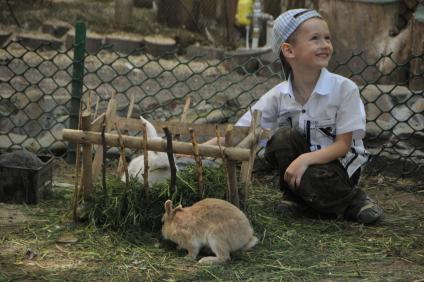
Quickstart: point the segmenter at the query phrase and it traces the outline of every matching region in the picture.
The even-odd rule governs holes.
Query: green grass
[[[400,189],[409,185],[401,181],[392,181],[370,177],[366,181],[366,189],[381,200],[386,212],[385,218],[375,226],[366,226],[351,222],[292,216],[280,216],[274,210],[274,205],[281,196],[270,184],[265,176],[254,182],[248,201],[247,215],[251,220],[260,242],[252,251],[234,253],[230,262],[224,265],[202,266],[186,258],[184,250],[176,250],[172,244],[161,241],[157,225],[153,229],[141,214],[143,204],[139,206],[129,199],[129,219],[139,214],[139,221],[127,220],[126,216],[117,216],[118,204],[101,206],[100,196],[89,210],[92,214],[89,221],[82,223],[73,223],[71,203],[74,193],[67,189],[55,189],[52,198],[37,205],[23,207],[29,219],[26,223],[0,230],[0,281],[177,281],[264,281],[369,280],[374,281],[413,280],[422,279],[422,271],[424,264],[424,217],[422,195]],[[196,200],[196,186],[193,169],[180,173],[178,184],[181,192],[174,197],[184,203]],[[163,211],[163,199],[173,196],[166,186],[151,188],[150,196],[161,198],[150,203],[150,213],[160,218]],[[207,191],[211,191],[211,196],[222,195],[225,179],[220,170],[210,171],[207,180]],[[108,183],[109,203],[118,203],[123,190],[115,180],[110,179]],[[78,242],[69,244],[58,243],[58,239],[65,234],[78,238]],[[27,259],[25,254],[29,248],[38,255],[34,259]],[[103,215],[95,217],[93,210]]]

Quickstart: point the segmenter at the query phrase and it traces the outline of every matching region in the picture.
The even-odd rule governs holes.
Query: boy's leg
[[[356,220],[365,223],[369,223],[378,219],[381,215],[381,209],[376,205],[372,205],[372,201],[364,192],[357,188],[356,183],[359,176],[354,174],[350,180],[345,169],[338,160],[333,161],[327,164],[319,165],[313,165],[308,168],[303,176],[299,187],[292,189],[285,183],[281,176],[285,171],[292,161],[302,154],[309,151],[309,148],[305,138],[295,130],[288,128],[280,128],[269,141],[266,148],[265,157],[278,171],[280,175],[280,188],[284,193],[285,198],[310,207],[319,212],[327,214],[335,214],[340,217],[344,215],[348,218]]]
[[[345,211],[344,216],[347,219],[357,221],[365,224],[369,224],[374,222],[378,220],[382,216],[383,212],[382,208],[378,205],[376,201],[369,197],[364,191],[360,190],[358,194],[353,198],[350,204]],[[352,185],[357,185],[359,181],[361,169],[359,169],[351,176],[350,181]]]
[[[383,209],[378,205],[376,201],[369,197],[364,191],[360,190],[360,191],[352,200],[350,204],[345,211],[344,216],[346,219],[355,221],[366,224],[370,224],[375,222],[380,219],[383,214]]]
[[[285,171],[292,161],[302,154],[309,151],[308,145],[305,138],[295,130],[287,127],[283,127],[278,130],[271,138],[268,142],[265,149],[265,158],[277,172],[279,179],[279,188],[283,193],[283,199],[301,203],[304,201],[293,193],[283,178]]]
[[[357,186],[351,184],[347,172],[338,160],[336,160],[326,164],[316,165],[311,165],[305,172],[301,180],[300,186],[293,189],[293,192],[300,196],[308,206],[324,214],[335,214],[339,217],[343,216],[345,211],[355,197],[360,192]]]

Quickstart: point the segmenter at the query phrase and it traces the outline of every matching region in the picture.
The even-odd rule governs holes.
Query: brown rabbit
[[[207,198],[196,203],[190,207],[183,208],[181,205],[173,209],[171,200],[167,200],[164,205],[165,211],[162,220],[163,224],[162,229],[162,234],[164,238],[177,243],[179,248],[186,249],[191,258],[196,259],[200,249],[208,246],[217,257],[211,256],[201,258],[198,263],[221,263],[230,259],[230,253],[240,249],[247,250],[253,247],[257,244],[258,240],[253,234],[253,230],[245,214],[239,209],[227,201],[211,198]]]

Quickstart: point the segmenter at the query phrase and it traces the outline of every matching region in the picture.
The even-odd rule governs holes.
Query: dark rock
[[[0,155],[0,166],[7,167],[15,167],[26,168],[37,169],[43,166],[44,163],[34,154],[28,151],[24,150],[19,150],[21,151],[16,151],[9,153],[7,153]]]

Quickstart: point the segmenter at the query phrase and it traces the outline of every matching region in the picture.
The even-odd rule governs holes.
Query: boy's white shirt
[[[311,95],[306,104],[303,106],[296,102],[293,93],[291,80],[285,81],[275,86],[259,99],[252,108],[252,112],[259,109],[262,113],[261,127],[266,128],[270,128],[273,134],[278,128],[285,126],[293,127],[302,134],[307,135],[307,125],[309,120],[310,150],[313,151],[328,146],[334,142],[333,136],[349,132],[352,132],[352,148],[345,157],[339,159],[342,164],[346,169],[350,176],[369,159],[369,153],[365,150],[362,139],[365,137],[366,123],[366,116],[364,106],[360,98],[359,90],[356,84],[351,80],[336,74],[330,72],[323,67],[319,78]],[[247,112],[237,121],[236,126],[250,126],[251,116],[250,112]],[[263,147],[266,142],[261,142]]]

